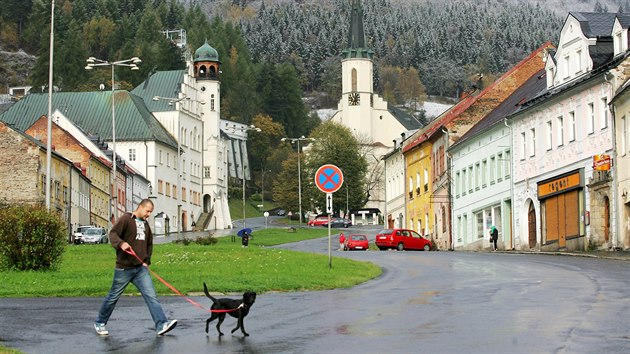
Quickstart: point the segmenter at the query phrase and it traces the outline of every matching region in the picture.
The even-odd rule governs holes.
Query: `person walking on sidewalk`
[[[497,243],[498,239],[498,229],[494,226],[492,226],[490,230],[490,239],[492,246],[493,251],[497,251],[498,249]]]
[[[109,238],[112,247],[116,249],[116,263],[112,285],[99,310],[94,326],[97,334],[102,335],[108,335],[109,331],[105,327],[113,311],[118,300],[129,283],[133,283],[143,296],[155,325],[157,335],[163,335],[177,326],[177,320],[168,320],[157,297],[156,292],[148,268],[150,264],[153,246],[153,236],[147,219],[153,211],[154,205],[150,199],[143,199],[133,213],[124,213],[110,231]],[[125,252],[133,250],[141,261],[134,256]]]

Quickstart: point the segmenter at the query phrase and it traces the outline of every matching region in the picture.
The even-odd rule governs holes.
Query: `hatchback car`
[[[348,236],[347,235],[346,241],[344,246],[344,250],[367,250],[369,247],[369,243],[368,239],[366,235],[358,234],[352,234]]]
[[[336,228],[342,227],[347,228],[352,225],[352,221],[348,219],[338,217],[335,217],[331,218],[331,227]],[[321,225],[327,227],[328,225],[328,220],[326,219],[325,223]]]
[[[328,216],[319,216],[314,219],[307,222],[307,225],[310,226],[321,226],[325,224],[326,226],[328,223]]]
[[[108,243],[108,238],[106,230],[102,228],[98,227],[93,227],[85,230],[82,235],[83,243],[92,243],[97,244]]]
[[[415,250],[421,250],[428,251],[432,249],[432,245],[431,241],[412,230],[404,229],[387,229],[379,231],[375,238],[375,245],[381,250],[392,248],[395,248],[401,251],[406,249]]]
[[[83,234],[85,231],[86,230],[90,228],[94,228],[94,226],[88,225],[84,225],[86,226],[81,226],[77,227],[77,229],[73,234],[73,243],[76,244],[80,244],[84,242],[83,239]]]

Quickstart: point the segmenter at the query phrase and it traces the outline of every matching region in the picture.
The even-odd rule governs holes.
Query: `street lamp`
[[[315,141],[315,138],[307,138],[303,136],[297,138],[286,138],[286,137],[281,139],[282,142],[286,141],[290,141],[292,143],[297,142],[298,158],[298,188],[299,194],[298,192],[299,204],[299,225],[301,228],[302,220],[302,212],[301,189],[301,177],[300,154],[301,153],[300,146],[300,141]]]
[[[181,121],[179,117],[177,117],[177,132],[176,136],[177,142],[177,164],[176,168],[177,174],[177,184],[179,192],[179,202],[177,206],[177,239],[180,240],[181,231],[183,228],[182,215],[181,210],[182,206],[181,201],[184,197],[181,182],[182,172],[181,163],[181,159],[180,157],[182,153],[181,144]],[[184,94],[182,97],[176,98],[155,96],[151,99],[154,101],[167,100],[169,105],[171,106],[175,104],[180,103],[185,100],[189,101],[192,99]],[[202,100],[203,101],[191,100],[197,102],[203,106],[206,102]]]
[[[242,179],[242,211],[243,213],[242,228],[245,228],[246,223],[245,218],[246,220],[245,203],[245,190],[246,186],[245,173],[245,165],[244,156],[241,150],[241,157]],[[230,127],[234,132],[238,130],[244,133],[248,131],[252,131],[261,132],[262,130],[258,128],[253,125],[245,126],[238,128],[234,126]]]
[[[116,150],[115,127],[115,79],[114,74],[115,70],[115,66],[124,66],[129,67],[133,70],[140,70],[136,65],[142,62],[137,56],[129,59],[110,62],[92,57],[90,57],[86,60],[87,64],[84,70],[91,70],[95,67],[107,66],[111,66],[112,105],[112,128],[113,172],[114,202],[113,223],[116,222],[118,209],[118,191],[116,169]]]

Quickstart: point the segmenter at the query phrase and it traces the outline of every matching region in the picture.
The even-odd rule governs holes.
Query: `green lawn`
[[[230,213],[233,220],[241,220],[243,217],[243,204],[242,199],[229,199],[228,202]],[[245,212],[246,218],[259,217],[263,217],[263,211],[258,209],[257,207],[260,203],[260,201],[253,201],[249,199],[246,199],[245,204]],[[264,210],[269,210],[275,208],[276,206],[272,201],[268,201],[264,200]]]
[[[249,247],[242,248],[239,237],[235,243],[228,237],[220,237],[217,244],[211,246],[174,244],[155,245],[151,269],[183,293],[200,294],[205,281],[213,292],[239,292],[250,290],[260,292],[277,291],[317,290],[350,287],[380,275],[381,269],[374,264],[333,257],[332,269],[328,267],[328,256],[275,249],[267,246],[327,236],[327,229],[304,229],[290,232],[285,229],[272,229],[256,231]],[[58,271],[42,272],[26,272],[8,271],[0,272],[0,297],[58,297],[81,296],[104,296],[111,283],[116,252],[108,245],[69,245],[66,250],[63,261]],[[170,289],[155,279],[156,289],[160,295],[172,294]],[[126,292],[133,295],[138,291],[131,285]]]

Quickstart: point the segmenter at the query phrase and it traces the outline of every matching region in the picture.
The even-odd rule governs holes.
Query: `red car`
[[[379,231],[375,238],[375,244],[381,251],[390,248],[395,248],[400,251],[408,249],[429,251],[432,247],[431,241],[412,230],[404,229],[387,229]]]
[[[307,225],[310,226],[320,226],[327,225],[328,223],[328,216],[319,216],[314,219],[307,222]]]
[[[357,234],[351,234],[346,237],[345,245],[344,246],[344,250],[367,250],[369,247],[369,243],[368,239],[365,235]]]

